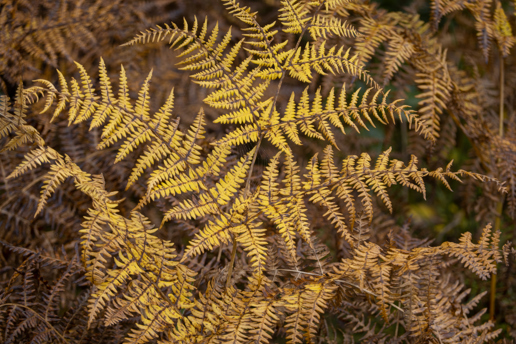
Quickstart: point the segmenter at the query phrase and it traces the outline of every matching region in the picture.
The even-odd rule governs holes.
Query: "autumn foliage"
[[[490,1],[414,1],[403,8],[361,0],[290,0],[253,2],[229,0],[196,6],[196,1],[41,1],[4,0],[0,13],[0,65],[3,93],[0,97],[0,245],[0,339],[6,343],[270,343],[284,340],[288,343],[488,343],[516,337],[516,298],[510,291],[515,285],[512,239],[516,201],[515,65],[512,57],[514,5]],[[443,213],[439,225],[416,209]]]

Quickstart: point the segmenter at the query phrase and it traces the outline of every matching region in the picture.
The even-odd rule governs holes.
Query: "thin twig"
[[[237,245],[237,241],[235,236],[233,236],[233,245],[232,250],[231,259],[228,270],[226,285],[226,291],[229,291],[229,289],[231,285],[231,281],[234,263],[236,257]]]
[[[251,165],[249,169],[249,172],[244,191],[244,198],[247,198],[249,194],[250,188],[250,181],[252,177],[252,174],[257,157],[260,147],[264,136],[263,133],[260,137],[258,142],[256,146]]]
[[[500,93],[499,116],[499,137],[503,139],[504,133],[504,59],[502,54],[500,52]],[[497,274],[492,274],[491,280],[490,293],[490,320],[494,321],[495,317],[496,293]],[[501,224],[501,220],[503,213],[503,204],[505,198],[503,194],[502,195],[496,206],[496,213],[497,211],[494,227],[493,229],[495,233],[500,230]]]

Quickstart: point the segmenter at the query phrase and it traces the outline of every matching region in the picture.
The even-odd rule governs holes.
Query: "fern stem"
[[[494,321],[495,317],[496,290],[497,274],[493,274],[491,278],[490,302],[490,320]],[[495,233],[500,230],[503,207],[503,203],[504,199],[502,195],[502,199],[497,203],[496,213],[497,213],[494,225],[493,232]]]
[[[504,59],[502,54],[500,54],[500,90],[499,119],[499,135],[502,139],[504,135]],[[496,291],[497,274],[493,274],[491,279],[490,300],[490,320],[494,321],[495,317]],[[497,202],[496,211],[497,213],[494,226],[494,233],[500,230],[503,207],[504,198],[502,194],[501,199]]]
[[[237,247],[237,241],[235,236],[233,236],[233,244],[231,256],[231,260],[229,266],[227,277],[226,286],[226,291],[228,291],[231,285],[231,281],[234,263],[236,255]]]
[[[501,56],[500,67],[500,99],[499,110],[500,108],[499,117],[499,135],[502,139],[504,135],[504,60],[503,56]]]
[[[254,153],[252,162],[251,163],[249,170],[249,174],[246,181],[246,185],[244,191],[244,198],[247,198],[250,188],[250,180],[251,180],[254,167],[257,157],[262,141],[264,135],[262,134],[261,134]]]

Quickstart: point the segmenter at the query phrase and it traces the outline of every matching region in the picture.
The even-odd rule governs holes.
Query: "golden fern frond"
[[[245,43],[251,47],[244,50],[259,58],[252,61],[261,67],[268,66],[280,71],[266,77],[263,75],[259,74],[262,78],[269,79],[274,79],[281,76],[283,70],[281,63],[288,55],[284,52],[279,52],[288,44],[287,40],[279,43],[273,44],[272,43],[278,30],[271,30],[275,24],[274,22],[263,26],[259,24],[256,18],[256,12],[252,13],[249,7],[243,7],[235,0],[224,0],[224,4],[231,14],[249,26],[242,31],[249,32],[242,35],[245,37]]]
[[[392,267],[387,263],[382,264],[380,263],[372,269],[372,283],[377,294],[376,301],[381,313],[382,317],[386,320],[388,320],[392,302],[393,301],[391,281],[391,275]]]
[[[214,142],[215,145],[222,147],[229,147],[236,146],[252,142],[258,142],[260,135],[260,128],[255,124],[250,124],[239,127],[229,133],[224,137]]]
[[[286,325],[285,325],[287,336],[287,343],[291,344],[302,343],[302,334],[301,332],[304,324],[302,322],[302,313],[303,309],[302,296],[301,292],[299,290],[295,290],[290,293],[286,295],[284,299],[287,310],[294,313],[286,317]]]
[[[155,162],[159,162],[165,159],[171,153],[169,148],[170,146],[176,148],[180,147],[180,141],[184,134],[178,129],[179,125],[179,118],[175,120],[167,120],[170,116],[173,105],[173,91],[172,91],[166,103],[159,111],[151,122],[150,126],[155,128],[156,132],[164,138],[165,140],[156,141],[146,146],[145,151],[138,159],[130,176],[126,188],[127,189],[136,182],[146,169],[151,167]]]
[[[119,88],[116,111],[110,117],[108,122],[103,129],[101,137],[106,142],[111,142],[105,140],[113,137],[113,134],[122,123],[125,112],[133,112],[134,110],[130,99],[128,83],[126,72],[123,66],[121,66],[119,84]],[[113,106],[114,102],[110,102],[110,98],[102,98],[103,102]],[[72,118],[72,109],[74,114],[76,106],[75,103],[79,101],[73,101],[70,115]],[[104,82],[108,83],[104,87],[110,88],[109,79],[105,78]],[[102,70],[103,60],[101,60],[99,69]],[[107,92],[104,96],[111,96]],[[74,84],[72,78],[72,89]],[[116,140],[119,138],[115,136],[114,139]],[[95,115],[92,117],[101,117]],[[91,123],[96,125],[95,121]]]
[[[255,122],[260,117],[259,110],[264,111],[271,102],[270,100],[266,101],[262,101],[263,96],[270,83],[269,79],[257,84],[254,82],[258,76],[257,69],[251,71],[244,77],[243,73],[247,67],[251,60],[248,58],[242,62],[238,69],[233,73],[222,78],[219,90],[210,93],[203,101],[214,108],[231,109],[236,111],[221,116],[215,121],[222,123],[244,123]]]
[[[431,138],[423,121],[404,105],[398,106],[399,100],[389,103],[387,99],[389,92],[383,94],[379,89],[368,99],[372,89],[368,89],[362,94],[360,88],[351,94],[351,99],[348,104],[348,95],[344,84],[337,101],[339,105],[335,106],[335,91],[332,87],[327,99],[325,108],[322,107],[322,97],[319,89],[310,107],[308,89],[304,90],[300,100],[297,104],[297,109],[295,113],[296,104],[294,95],[292,95],[287,106],[285,114],[280,124],[284,133],[296,143],[299,142],[298,127],[307,136],[324,140],[325,136],[331,143],[333,138],[328,128],[331,124],[345,134],[344,123],[359,132],[359,126],[369,131],[366,121],[375,128],[373,118],[384,124],[388,123],[389,119],[394,123],[396,114],[402,122],[404,117],[410,124],[414,122],[416,130],[426,137]],[[324,134],[319,133],[313,126],[313,122],[318,123],[318,127]],[[378,96],[383,95],[382,101],[378,103]]]
[[[177,206],[171,209],[166,212],[162,221],[162,225],[167,222],[174,218],[179,219],[195,219],[203,217],[209,214],[213,214],[217,213],[218,209],[217,205],[217,201],[210,196],[210,193],[204,193],[199,196],[199,200],[186,200],[182,202]]]
[[[251,12],[251,8],[246,6],[242,6],[235,0],[223,0],[224,6],[228,9],[231,14],[246,24],[251,26],[255,25],[256,20],[257,12]]]
[[[103,59],[101,57],[99,65],[99,72],[101,93],[103,101],[98,110],[94,113],[93,118],[91,124],[91,128],[100,127],[105,121],[116,110],[113,106],[117,101],[113,93],[112,88],[109,77],[108,78],[106,67]],[[61,86],[62,92],[67,92],[66,81],[62,74],[59,71],[59,78]],[[54,118],[59,114],[61,109],[64,109],[66,103],[66,99],[62,99],[62,104],[59,104],[54,114]]]
[[[303,315],[304,321],[306,321],[306,328],[304,337],[308,343],[312,343],[316,341],[318,327],[321,315],[328,306],[328,301],[334,297],[334,293],[337,287],[330,282],[323,282],[321,283],[312,283],[307,285],[302,295],[302,302],[301,306],[304,310]]]
[[[154,338],[168,327],[176,323],[177,319],[183,317],[179,310],[191,307],[191,294],[195,273],[174,260],[176,254],[171,243],[160,239],[152,234],[155,230],[149,220],[137,212],[132,212],[130,218],[125,218],[118,214],[117,206],[120,201],[113,201],[109,198],[116,194],[105,191],[105,182],[102,176],[91,176],[83,171],[67,157],[58,156],[45,180],[38,211],[57,186],[67,178],[73,177],[76,188],[92,198],[93,204],[82,226],[83,261],[86,267],[86,275],[95,284],[95,290],[90,297],[88,325],[92,323],[99,313],[121,291],[128,289],[127,294],[139,298],[131,306],[120,302],[116,303],[126,310],[112,309],[107,314],[118,313],[115,322],[122,319],[130,312],[135,312],[141,316],[141,326],[129,334],[128,340],[132,343],[142,343]],[[161,288],[168,290],[166,295]]]
[[[172,287],[172,291],[167,298],[163,298],[159,292],[154,294],[149,298],[140,298],[144,307],[140,313],[142,317],[142,324],[138,329],[134,329],[128,336],[128,343],[144,343],[157,337],[157,333],[164,332],[172,325],[173,326],[183,318],[179,310],[191,308],[192,304],[183,302],[188,298],[192,296],[190,292],[192,288],[191,284],[194,280],[191,273],[182,266],[178,266],[175,276],[168,282]],[[155,302],[161,297],[161,302]],[[163,282],[163,286],[167,285]]]
[[[304,28],[308,26],[307,23],[313,19],[309,15],[309,9],[302,1],[296,0],[282,0],[280,10],[279,19],[284,26],[283,31],[287,33],[299,34],[302,33]]]
[[[296,164],[293,155],[288,155],[285,164],[285,178],[283,181],[285,187],[280,190],[280,194],[291,200],[287,204],[287,206],[292,215],[292,222],[297,232],[298,232],[305,242],[312,246],[312,234],[310,230],[310,226],[308,222],[306,205],[305,205],[303,197],[299,192],[302,188],[301,180],[298,174],[299,172],[299,168]]]
[[[179,121],[171,119],[174,97],[172,92],[160,110],[151,117],[149,113],[149,84],[152,72],[148,76],[141,88],[134,106],[131,101],[127,84],[127,78],[124,68],[121,68],[118,100],[112,93],[110,82],[106,75],[104,62],[101,58],[100,65],[100,80],[102,95],[100,102],[96,95],[90,80],[83,67],[79,65],[83,87],[82,92],[77,83],[72,79],[72,96],[67,96],[68,87],[64,78],[59,78],[65,93],[60,101],[70,102],[69,121],[82,122],[93,116],[91,127],[101,126],[106,121],[98,148],[103,149],[113,145],[120,140],[123,140],[116,157],[115,163],[125,159],[129,153],[147,142],[144,152],[140,156],[129,178],[127,187],[131,186],[142,175],[146,168],[151,167],[154,163],[163,161],[168,168],[162,168],[165,172],[157,173],[149,181],[149,191],[169,176],[184,170],[188,164],[196,164],[198,160],[199,148],[194,142],[197,138],[202,138],[203,114],[199,115],[195,127],[185,135],[178,128]],[[59,103],[54,118],[62,111],[63,106]]]
[[[426,189],[424,178],[428,176],[438,179],[447,183],[445,177],[460,181],[459,175],[470,175],[462,170],[455,172],[450,171],[451,164],[448,165],[446,172],[442,172],[442,168],[431,172],[424,168],[418,169],[417,164],[417,159],[414,155],[407,164],[395,159],[389,160],[390,149],[381,154],[378,158],[375,167],[371,167],[371,157],[364,152],[360,157],[350,156],[342,161],[342,168],[339,173],[333,162],[333,153],[330,145],[325,150],[325,156],[320,170],[316,155],[310,160],[307,166],[306,181],[303,182],[304,193],[311,196],[310,201],[324,205],[327,210],[326,215],[348,241],[353,242],[343,216],[339,211],[333,195],[334,190],[338,198],[346,202],[346,208],[351,216],[351,225],[355,221],[356,207],[352,189],[357,192],[363,207],[364,216],[371,222],[373,217],[373,205],[371,192],[375,194],[381,199],[388,209],[392,211],[392,202],[387,192],[387,188],[397,184],[410,188],[426,196]],[[474,173],[471,177],[478,178]]]
[[[121,249],[121,243],[117,240],[113,240],[114,237],[103,228],[110,221],[111,217],[116,217],[116,211],[117,202],[106,200],[106,210],[93,209],[89,209],[81,225],[83,228],[80,230],[82,242],[82,253],[81,257],[86,267],[87,271],[86,276],[94,284],[100,283],[105,279],[106,273],[105,265],[110,257]],[[104,244],[100,250],[97,249],[99,242]]]
[[[36,149],[28,153],[24,157],[24,161],[17,166],[7,177],[8,179],[12,178],[16,178],[25,173],[29,170],[31,170],[44,163],[49,163],[54,160],[56,160],[61,155],[52,148],[45,146]]]
[[[223,123],[242,123],[255,122],[260,116],[258,112],[261,108],[262,112],[266,106],[261,99],[269,84],[268,79],[254,86],[254,82],[258,76],[258,69],[247,73],[247,68],[253,57],[247,58],[232,70],[233,63],[244,41],[237,42],[223,57],[224,52],[231,40],[231,32],[227,32],[220,44],[215,45],[219,30],[216,26],[209,39],[205,40],[207,22],[204,23],[203,28],[198,35],[198,21],[195,20],[191,33],[185,20],[184,29],[179,29],[174,23],[172,29],[167,25],[166,30],[159,27],[137,36],[126,44],[130,45],[143,42],[162,40],[170,34],[170,42],[172,47],[185,48],[180,57],[192,54],[182,62],[182,69],[193,71],[202,70],[192,76],[200,86],[219,89],[211,93],[203,100],[209,105],[216,108],[231,109],[236,110],[232,113],[223,115],[216,121]],[[263,29],[256,22],[251,14],[245,15],[249,11],[239,7],[238,3],[230,1],[226,4],[235,11],[237,17],[247,18],[245,22],[251,20],[251,24]],[[177,40],[173,40],[177,35]]]
[[[65,156],[64,159],[59,155],[54,165],[53,163],[50,168],[51,171],[46,175],[43,186],[41,191],[41,195],[39,200],[38,207],[34,216],[36,217],[44,208],[48,199],[55,192],[56,188],[64,182],[68,178],[73,176],[76,177],[77,175],[77,169],[75,164],[73,164],[68,156]],[[88,178],[87,174],[82,173],[82,177]]]
[[[286,207],[280,204],[278,194],[279,194],[277,178],[278,176],[278,166],[280,153],[278,153],[271,161],[263,175],[262,185],[259,196],[259,202],[260,208],[270,221],[274,223],[285,242],[286,248],[292,260],[297,262],[296,247],[296,237],[294,229],[299,227],[294,225],[293,213],[289,213],[289,208]]]
[[[232,230],[237,236],[237,240],[243,247],[250,259],[250,264],[254,271],[255,278],[262,278],[262,276],[266,271],[267,247],[267,242],[265,239],[266,228],[260,228],[262,223],[251,222],[237,227]]]
[[[45,142],[38,131],[32,126],[27,124],[25,118],[28,105],[27,104],[27,96],[23,89],[23,85],[19,84],[16,93],[15,100],[12,111],[9,102],[9,98],[5,95],[0,95],[0,138],[8,137],[12,132],[15,135],[1,148],[0,152],[13,150],[28,142],[33,142],[41,146],[45,145]]]
[[[358,32],[354,28],[346,22],[332,16],[328,16],[319,14],[317,15],[308,28],[313,40],[316,41],[319,39],[327,39],[332,36],[343,37],[358,37]],[[333,10],[328,11],[330,15],[333,11]]]
[[[350,49],[344,50],[343,46],[337,49],[336,45],[327,50],[325,46],[326,42],[325,39],[321,45],[307,43],[304,48],[300,47],[289,51],[289,57],[283,67],[287,71],[289,72],[290,76],[308,84],[313,79],[313,74],[312,70],[318,74],[325,75],[326,71],[335,74],[347,73],[356,77],[377,88],[378,86],[375,81],[371,78],[369,74],[364,71],[362,67],[357,64],[357,56],[350,57]],[[259,73],[261,77],[274,74],[279,72],[277,69],[267,69]]]
[[[113,299],[113,304],[107,307],[105,325],[110,326],[114,325],[121,321],[126,319],[131,315],[138,313],[138,308],[144,307],[142,300],[148,299],[154,296],[151,291],[154,291],[152,284],[145,284],[139,281],[133,281],[133,288],[127,291],[127,296]]]
[[[418,111],[420,115],[420,119],[427,124],[430,136],[435,140],[439,137],[440,123],[440,116],[447,107],[447,103],[450,97],[451,81],[447,72],[446,63],[446,52],[439,52],[438,57],[439,63],[435,68],[425,72],[416,74],[417,79],[415,80],[422,92],[415,97],[423,99],[419,103],[420,107]]]
[[[75,124],[82,122],[90,118],[96,111],[98,107],[98,103],[97,102],[99,98],[96,94],[90,77],[84,67],[80,64],[76,62],[75,64],[79,70],[81,78],[82,88],[82,92],[78,93],[81,97],[81,107],[80,111],[76,116],[74,123]]]
[[[202,253],[207,250],[211,250],[220,245],[229,243],[231,238],[230,234],[232,229],[234,226],[234,218],[238,216],[233,209],[229,214],[224,213],[219,215],[214,221],[209,221],[207,225],[200,231],[196,235],[194,239],[190,241],[183,256],[181,261],[183,262],[193,257]]]
[[[209,213],[216,213],[220,206],[227,205],[237,192],[238,189],[250,166],[254,150],[252,150],[240,160],[238,164],[231,170],[206,193],[200,194],[200,202],[194,202],[187,200],[167,212],[163,220],[162,224],[173,218],[192,218],[202,217]],[[176,178],[166,181],[157,187],[149,194],[148,198],[154,199],[172,194],[180,193],[188,191],[199,191],[198,185],[205,189],[202,183],[202,179],[197,175],[190,175],[186,177],[181,174],[180,179]]]
[[[192,176],[180,175],[180,173],[186,170],[189,166],[199,164],[199,160],[201,148],[196,141],[204,138],[205,128],[204,112],[201,110],[187,132],[184,136],[182,147],[178,147],[164,162],[164,167],[160,165],[160,168],[153,171],[149,179],[148,184],[147,201],[156,197],[164,197],[170,194],[174,194],[199,189],[198,181],[192,180]],[[175,183],[181,185],[186,184],[181,188],[169,183]],[[179,181],[175,178],[179,175]],[[193,168],[190,172],[193,173]]]
[[[252,310],[254,314],[253,322],[259,326],[254,326],[249,332],[251,338],[255,343],[260,344],[264,344],[268,343],[272,339],[272,335],[274,332],[274,325],[279,319],[277,315],[277,311],[276,307],[281,307],[281,302],[271,298],[262,300],[256,303]]]
[[[220,311],[223,298],[223,292],[220,287],[217,280],[212,279],[208,281],[207,289],[205,293],[199,293],[199,297],[195,299],[195,306],[190,309],[192,315],[184,318],[184,323],[179,320],[177,328],[172,330],[169,337],[178,341],[183,340],[186,342],[190,339],[195,342],[199,333],[203,335],[203,339],[208,340],[212,340],[222,332],[225,322],[221,311]]]
[[[351,238],[343,215],[339,210],[338,204],[336,204],[329,188],[325,187],[322,182],[323,175],[319,169],[317,158],[317,154],[309,161],[307,168],[308,174],[306,175],[307,179],[304,186],[305,190],[315,190],[308,192],[308,195],[313,196],[308,200],[316,204],[321,204],[328,211],[323,215],[334,224],[338,231],[347,240],[351,242]],[[333,153],[329,146],[326,150],[326,155],[323,161],[323,173],[327,175],[331,173],[325,168],[330,164],[330,170],[336,171],[336,168],[333,164]],[[331,182],[335,177],[331,176],[329,180]]]
[[[313,40],[316,41],[321,38],[326,39],[332,35],[340,37],[353,37],[357,36],[357,31],[345,22],[334,16],[334,13],[338,11],[343,6],[345,2],[335,1],[309,2],[294,0],[282,0],[281,5],[279,18],[284,26],[283,31],[289,33],[297,34],[304,33],[306,30],[310,32]],[[324,13],[322,7],[323,3],[325,7]]]
[[[286,323],[288,343],[302,343],[303,336],[308,343],[313,343],[317,335],[317,331],[321,315],[328,306],[328,300],[332,298],[336,288],[331,282],[319,282],[315,281],[306,284],[302,289],[297,290],[287,297],[286,304],[287,309],[296,311],[286,318]],[[305,331],[304,335],[301,330]]]
[[[240,75],[245,70],[248,63],[239,67],[232,74],[231,69],[235,59],[240,50],[242,45],[242,41],[238,42],[224,55],[224,53],[232,38],[231,29],[225,34],[220,43],[216,44],[219,32],[218,25],[213,29],[211,35],[207,38],[207,19],[204,23],[200,32],[198,32],[199,26],[196,17],[191,31],[185,19],[183,29],[180,29],[174,22],[170,28],[167,23],[164,28],[159,26],[141,33],[123,45],[135,45],[133,44],[161,41],[170,36],[169,41],[170,46],[177,49],[186,48],[179,56],[184,57],[188,55],[180,64],[180,69],[191,71],[201,70],[192,76],[195,81],[204,87],[228,87],[228,83],[232,84],[231,81],[236,80],[235,75]]]
[[[507,57],[511,48],[516,41],[512,33],[512,28],[502,7],[500,1],[496,1],[496,9],[494,15],[494,36],[497,41],[500,51],[504,57]]]
[[[493,24],[490,13],[491,1],[489,0],[480,0],[473,3],[465,3],[465,7],[471,12],[475,19],[475,27],[477,31],[477,36],[479,45],[482,50],[485,62],[487,63],[489,56],[491,46],[491,42],[494,35]]]
[[[142,343],[156,337],[158,332],[162,332],[182,316],[179,312],[179,308],[188,308],[191,294],[193,278],[192,272],[172,260],[176,255],[170,243],[157,238],[151,234],[155,231],[147,219],[137,212],[133,212],[130,219],[125,219],[115,212],[109,210],[105,202],[94,203],[94,211],[99,213],[96,217],[103,220],[96,225],[97,229],[102,222],[109,224],[110,231],[94,234],[89,231],[92,225],[86,222],[83,239],[87,239],[91,235],[96,236],[96,243],[87,246],[88,256],[95,257],[111,252],[118,252],[114,261],[116,265],[112,268],[105,267],[106,259],[101,260],[95,265],[89,265],[88,269],[91,273],[95,273],[94,269],[107,270],[105,274],[95,276],[91,275],[96,286],[96,291],[92,294],[89,307],[90,323],[109,300],[113,299],[117,290],[123,288],[128,288],[127,294],[139,299],[132,301],[132,306],[118,302],[119,306],[126,307],[126,311],[118,309],[108,310],[108,315],[115,311],[122,312],[113,321],[123,318],[125,313],[137,311],[142,317],[142,324],[129,335],[130,343]],[[128,283],[139,276],[143,279],[139,282],[135,283]],[[171,288],[170,294],[164,294],[161,288]],[[120,250],[123,246],[127,249]],[[127,283],[129,287],[123,287]]]
[[[383,73],[383,81],[384,85],[390,80],[404,62],[409,60],[415,51],[415,47],[409,39],[399,36],[394,36],[394,38],[389,41],[389,46],[386,52],[384,72]]]
[[[279,192],[278,187],[279,183],[277,182],[279,158],[282,152],[278,152],[272,159],[269,164],[267,168],[263,173],[263,180],[260,192],[259,198],[259,202],[262,206],[266,208],[267,206],[278,202],[278,194]]]
[[[385,41],[390,37],[395,23],[395,19],[391,13],[381,17],[377,20],[368,16],[361,18],[360,22],[361,26],[359,30],[360,34],[357,38],[354,47],[358,56],[356,64],[361,67],[365,65],[371,58],[375,54],[375,50]]]
[[[474,244],[471,240],[471,233],[467,232],[462,235],[458,243],[447,242],[442,244],[443,252],[453,257],[457,257],[463,264],[482,279],[484,280],[488,278],[491,274],[496,273],[496,263],[503,261],[498,251],[498,240],[500,233],[495,233],[491,239],[491,225],[488,225],[483,229],[481,237],[478,244]]]

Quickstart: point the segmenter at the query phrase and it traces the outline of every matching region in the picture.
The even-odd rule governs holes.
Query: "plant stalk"
[[[233,268],[237,250],[237,241],[235,236],[233,236],[233,245],[232,249],[231,260],[229,266],[227,277],[226,286],[226,292],[228,292],[231,285],[231,283]]]
[[[491,278],[490,302],[490,320],[494,321],[495,319],[495,310],[496,294],[496,290],[497,274],[493,274]],[[495,220],[493,232],[496,233],[499,229],[500,231],[501,220],[503,208],[503,197],[497,204],[497,210],[496,208],[497,216]]]
[[[499,135],[502,139],[504,135],[504,59],[502,55],[500,55],[500,92],[499,115]],[[496,288],[497,274],[493,274],[491,279],[490,300],[490,320],[494,321],[495,319]],[[497,215],[495,220],[494,229],[494,233],[500,230],[504,199],[503,195],[498,202],[496,208]]]

